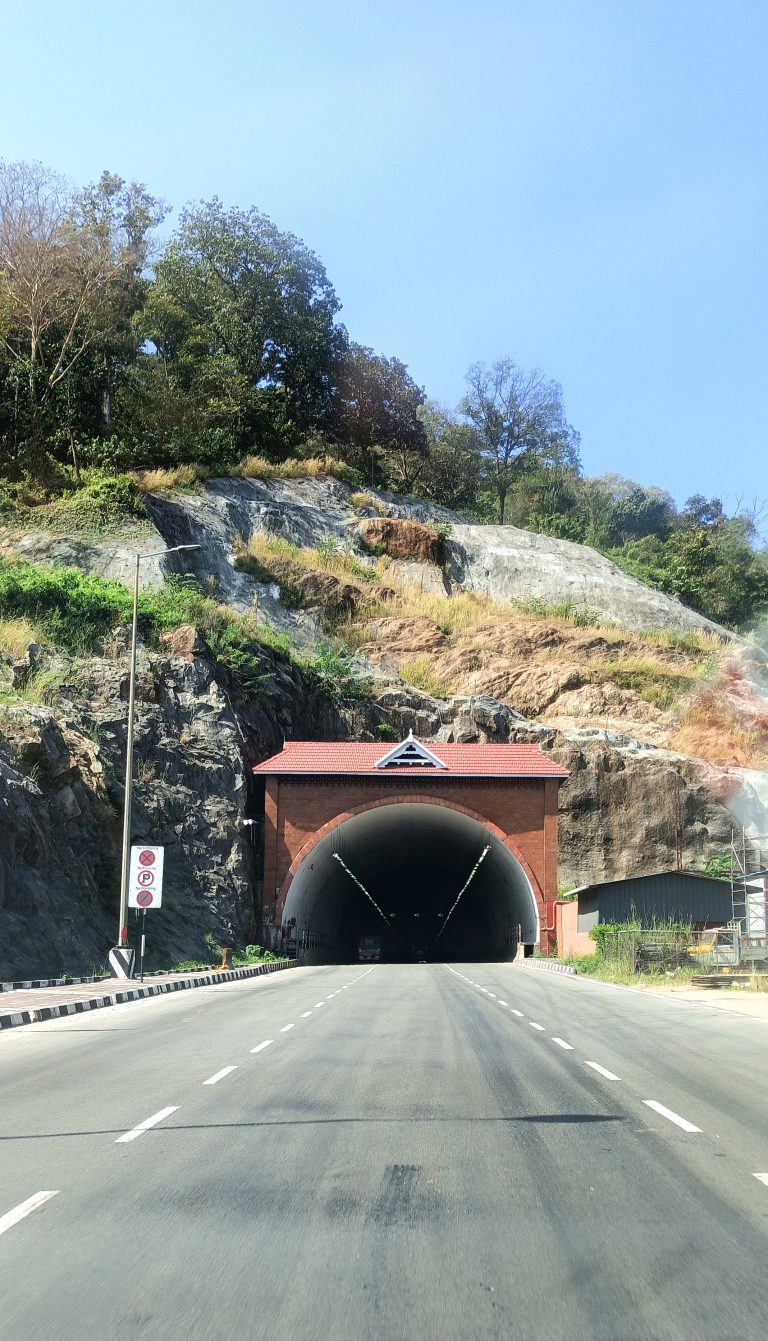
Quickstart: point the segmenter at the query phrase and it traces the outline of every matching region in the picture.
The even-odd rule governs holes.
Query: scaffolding
[[[748,939],[766,941],[768,902],[768,835],[747,833],[746,828],[732,829],[730,849],[730,875],[732,914],[732,921],[739,924],[742,936]]]

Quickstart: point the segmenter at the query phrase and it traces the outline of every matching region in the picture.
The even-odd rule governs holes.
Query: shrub
[[[333,704],[339,705],[346,701],[364,698],[370,690],[371,681],[369,677],[362,675],[353,657],[347,648],[319,647],[315,658],[304,663],[304,668],[309,677]]]
[[[83,485],[44,507],[42,520],[54,529],[68,533],[98,534],[110,531],[132,517],[146,517],[134,478],[126,474],[115,475],[93,469],[83,473]]]

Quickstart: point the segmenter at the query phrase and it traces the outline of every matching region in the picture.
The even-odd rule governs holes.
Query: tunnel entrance
[[[283,926],[288,925],[304,962],[357,961],[362,938],[377,938],[382,961],[447,960],[501,960],[513,958],[518,942],[537,943],[540,929],[535,895],[523,867],[496,833],[461,811],[424,801],[380,805],[348,818],[330,830],[312,847],[293,875],[283,909]]]

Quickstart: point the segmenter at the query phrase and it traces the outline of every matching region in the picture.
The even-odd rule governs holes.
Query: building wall
[[[580,923],[578,901],[576,899],[566,902],[557,902],[556,907],[556,936],[557,952],[559,956],[592,954],[596,951],[596,945],[587,932],[579,929]]]
[[[557,779],[550,779],[426,778],[312,777],[298,778],[275,775],[265,778],[264,920],[278,920],[291,866],[319,830],[332,822],[341,823],[354,811],[385,799],[404,800],[416,795],[420,799],[451,804],[475,813],[501,830],[519,852],[532,873],[539,897],[542,926],[554,931],[554,923],[542,905],[551,905],[557,896]]]

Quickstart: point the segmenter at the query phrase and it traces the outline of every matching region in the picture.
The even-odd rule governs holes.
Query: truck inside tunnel
[[[522,865],[494,832],[460,810],[425,802],[405,802],[373,807],[331,828],[308,852],[290,881],[282,914],[283,927],[289,926],[305,962],[348,962],[356,960],[361,937],[379,936],[383,961],[512,959],[519,940],[532,945],[540,938],[536,898]]]

